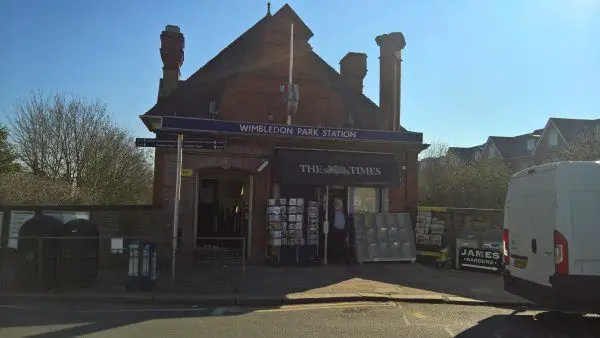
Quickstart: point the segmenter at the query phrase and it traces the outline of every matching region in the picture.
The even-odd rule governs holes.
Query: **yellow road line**
[[[426,318],[427,316],[420,312],[415,312],[411,314],[413,315],[413,316],[420,319]]]
[[[234,312],[246,312],[263,313],[274,312],[297,311],[326,309],[356,308],[364,307],[387,306],[392,306],[392,304],[386,303],[374,303],[356,302],[354,303],[329,303],[321,304],[299,305],[285,305],[275,308],[239,308],[234,310]]]

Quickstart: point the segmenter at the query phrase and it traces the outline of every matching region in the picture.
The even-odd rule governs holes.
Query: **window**
[[[528,151],[532,151],[534,149],[535,145],[535,139],[528,139],[527,142],[527,149]]]
[[[495,147],[491,146],[489,149],[488,154],[489,152],[489,158],[494,158],[496,155]]]
[[[480,151],[475,151],[474,156],[474,158],[476,161],[480,159],[481,155]]]
[[[115,254],[120,254],[125,253],[126,248],[124,244],[124,239],[121,237],[113,237],[115,238],[111,238],[110,247],[111,245],[111,252]]]
[[[359,212],[382,212],[382,200],[387,200],[387,198],[383,199],[382,196],[388,189],[382,189],[378,187],[351,187],[349,190],[350,209],[350,213]]]
[[[548,136],[548,146],[551,147],[556,147],[558,143],[558,134],[556,130],[551,130]]]

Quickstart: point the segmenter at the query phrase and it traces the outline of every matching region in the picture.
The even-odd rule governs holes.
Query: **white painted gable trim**
[[[487,150],[489,145],[491,144],[494,148],[496,152],[496,155],[497,153],[502,160],[504,158],[502,154],[497,147],[491,138],[492,137],[488,137],[488,139],[482,151],[482,155],[487,153],[486,150]],[[487,159],[487,154],[486,157]]]
[[[539,138],[539,140],[536,144],[532,152],[532,155],[536,156],[536,152],[538,147],[542,142],[542,141],[550,128],[551,127],[555,130],[556,130],[561,139],[563,140],[566,145],[568,145],[568,143],[560,131],[553,122],[551,118],[547,121],[547,123],[542,133]]]

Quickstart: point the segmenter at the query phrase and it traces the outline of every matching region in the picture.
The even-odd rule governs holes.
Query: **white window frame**
[[[527,142],[527,149],[528,151],[532,151],[535,147],[535,139],[528,139]]]

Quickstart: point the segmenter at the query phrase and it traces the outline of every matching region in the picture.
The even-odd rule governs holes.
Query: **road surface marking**
[[[37,308],[25,307],[21,306],[5,305],[0,305],[0,308],[12,309],[21,310],[38,310]]]
[[[225,314],[229,309],[228,307],[217,307],[216,309],[211,312],[211,316],[221,316]]]
[[[427,316],[420,312],[415,312],[412,314],[415,318],[422,319],[427,317]]]
[[[253,308],[241,307],[228,310],[235,312],[253,312],[258,313],[279,312],[294,311],[317,310],[335,309],[352,308],[369,307],[394,306],[390,304],[374,303],[356,302],[350,303],[340,303],[300,305],[284,305],[279,307],[273,308]]]
[[[98,310],[77,310],[74,312],[81,313],[115,313],[136,312],[171,312],[202,311],[207,309],[205,308],[174,308],[176,309],[168,308],[154,308],[152,309],[120,309]]]
[[[363,307],[368,307],[379,306],[382,304],[369,304],[351,303],[346,304],[325,304],[303,305],[294,305],[282,306],[278,308],[270,309],[259,309],[254,312],[266,312],[287,311],[299,311],[303,310],[324,309],[332,309]]]
[[[449,328],[445,327],[445,331],[451,336],[449,337],[455,337],[455,335]]]
[[[410,321],[409,321],[407,316],[404,313],[402,316],[404,321],[407,326],[410,326],[411,325]]]

